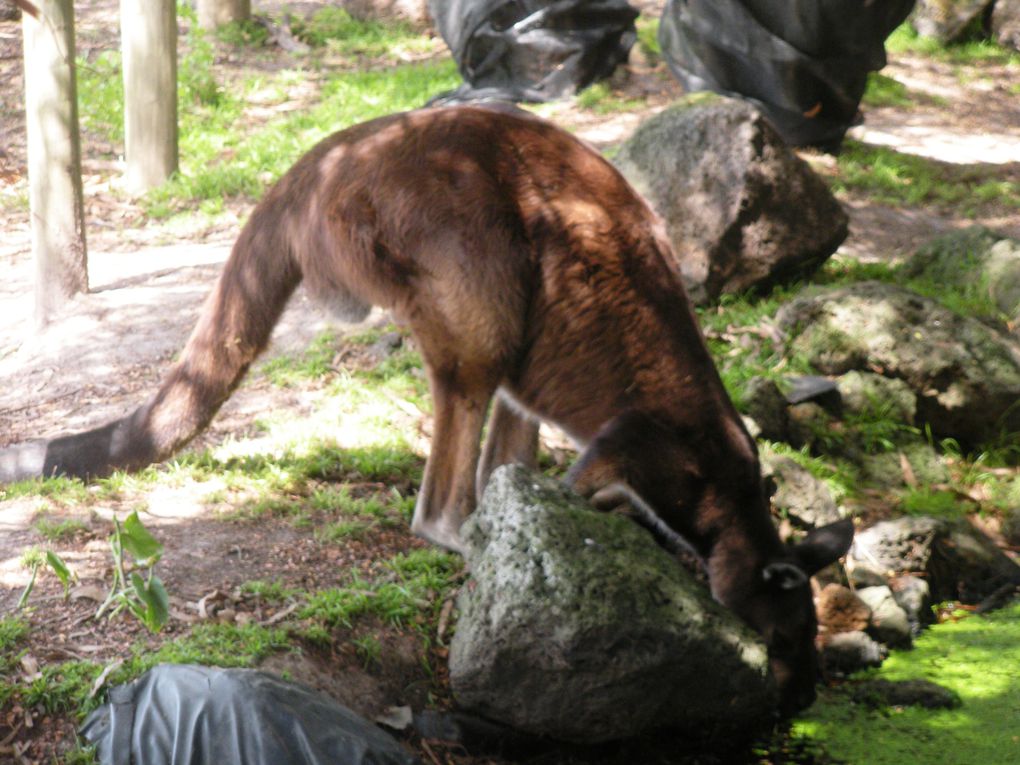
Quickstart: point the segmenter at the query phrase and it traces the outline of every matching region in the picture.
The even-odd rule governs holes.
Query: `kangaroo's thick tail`
[[[28,442],[0,451],[0,483],[41,476],[64,475],[86,478],[105,476],[117,469],[135,470],[166,458],[185,445],[204,428],[238,384],[254,359],[265,348],[272,330],[302,276],[293,254],[279,227],[255,224],[259,216],[257,210],[239,237],[180,357],[155,395],[128,416],[96,429],[53,439]]]

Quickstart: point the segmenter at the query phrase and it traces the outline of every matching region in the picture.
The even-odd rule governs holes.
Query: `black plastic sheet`
[[[881,69],[886,63],[884,40],[908,15],[915,0],[668,0],[660,26],[659,37],[663,55],[674,73],[688,91],[707,90],[744,97],[756,103],[789,144],[836,148],[856,117],[869,72]]]
[[[231,762],[246,765],[421,765],[420,760],[403,749],[392,737],[330,698],[306,688],[254,670],[223,669],[186,665],[160,665],[130,684],[111,689],[109,703],[87,716],[80,734],[96,747],[101,765],[226,765]]]
[[[429,7],[437,28],[449,47],[465,84],[451,93],[435,98],[432,103],[449,103],[472,100],[545,101],[573,94],[597,80],[610,76],[617,65],[625,61],[636,38],[634,21],[639,13],[624,0],[430,0]]]

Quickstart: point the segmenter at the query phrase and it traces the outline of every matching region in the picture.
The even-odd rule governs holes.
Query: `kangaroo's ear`
[[[762,578],[769,586],[784,590],[795,589],[807,583],[808,576],[797,564],[786,562],[774,562],[765,566],[762,571]]]
[[[854,528],[851,520],[845,519],[813,530],[799,543],[792,547],[792,552],[808,577],[846,554],[853,540]]]

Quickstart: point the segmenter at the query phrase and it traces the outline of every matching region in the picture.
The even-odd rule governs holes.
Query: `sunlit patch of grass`
[[[375,57],[401,50],[421,49],[426,41],[408,23],[397,21],[386,22],[354,19],[349,12],[339,7],[324,7],[312,14],[308,19],[295,21],[293,28],[295,35],[304,42],[312,46],[325,46],[332,52],[348,56],[360,56]]]
[[[337,337],[335,332],[327,330],[314,339],[306,349],[299,354],[281,354],[267,361],[259,367],[259,371],[275,384],[284,387],[292,387],[296,384],[310,380],[321,379],[334,370],[333,361],[337,354]]]
[[[861,102],[866,106],[877,107],[889,106],[900,107],[909,107],[914,102],[907,87],[893,78],[874,72],[869,75],[866,89]]]
[[[636,21],[637,36],[638,38],[637,43],[648,58],[652,64],[662,58],[661,49],[658,37],[660,22],[659,18],[651,18],[642,14]]]
[[[974,616],[932,627],[916,640],[913,651],[894,652],[880,669],[858,675],[854,679],[881,678],[894,681],[918,678],[938,683],[956,693],[963,702],[959,709],[931,710],[915,707],[869,709],[851,700],[853,682],[823,691],[818,702],[795,722],[792,732],[822,744],[829,755],[839,761],[875,765],[899,765],[904,762],[981,763],[985,765],[1010,765],[1020,760],[1020,741],[1015,738],[1015,722],[1020,703],[1020,684],[1015,683],[1015,667],[1020,665],[1020,603],[985,616]]]
[[[994,169],[953,166],[930,159],[897,151],[891,148],[866,144],[852,140],[847,140],[837,160],[838,173],[833,182],[834,191],[863,193],[878,203],[894,205],[909,205],[936,204],[955,207],[966,216],[971,217],[983,206],[994,204],[1020,209],[1020,184],[994,177]]]
[[[319,591],[311,594],[305,607],[299,614],[300,618],[312,620],[328,628],[351,627],[357,620],[370,616],[397,627],[408,626],[421,626],[431,623],[438,615],[439,609],[463,567],[463,560],[458,556],[428,548],[397,555],[386,564],[390,574],[369,582],[355,575],[347,586]]]
[[[946,44],[936,38],[919,35],[907,20],[895,30],[886,41],[886,49],[891,53],[912,53],[960,65],[978,65],[997,64],[1020,68],[1020,54],[1004,47],[989,39],[972,39],[959,42]]]
[[[907,515],[918,515],[952,519],[962,517],[968,508],[954,492],[935,489],[926,486],[908,489],[901,495],[901,508]]]
[[[299,111],[286,112],[253,131],[237,131],[236,122],[240,118],[244,86],[236,97],[225,94],[213,109],[193,109],[181,118],[181,173],[146,197],[147,212],[155,217],[166,217],[179,211],[190,213],[192,203],[210,198],[255,197],[287,170],[296,159],[316,143],[339,129],[391,113],[422,106],[429,96],[455,86],[459,78],[452,60],[394,67],[384,71],[343,72],[335,74],[322,84],[317,106]]]
[[[119,143],[124,140],[123,81],[120,52],[115,50],[102,51],[92,60],[80,57],[77,62],[77,83],[80,120],[82,127],[112,142]]]

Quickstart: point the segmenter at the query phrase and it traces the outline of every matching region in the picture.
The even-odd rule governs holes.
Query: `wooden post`
[[[138,194],[161,184],[177,170],[178,162],[176,17],[174,0],[120,0],[124,89],[126,187],[129,192]]]
[[[25,12],[23,19],[27,151],[33,256],[35,261],[35,319],[40,327],[46,324],[72,296],[88,291],[88,279],[75,70],[73,0],[35,0],[39,18]]]
[[[231,22],[242,21],[250,19],[251,0],[197,0],[197,13],[199,26],[204,29],[212,30]]]

